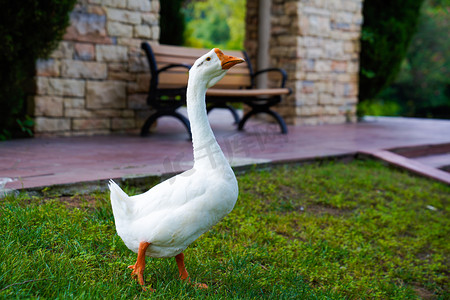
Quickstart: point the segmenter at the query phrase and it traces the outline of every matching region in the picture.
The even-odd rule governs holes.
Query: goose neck
[[[208,120],[206,109],[205,97],[207,88],[206,83],[196,79],[196,76],[189,77],[187,92],[187,110],[191,128],[194,157],[194,165],[201,166],[206,166],[211,168],[215,168],[221,164],[228,163],[221,150],[221,149],[216,140]]]

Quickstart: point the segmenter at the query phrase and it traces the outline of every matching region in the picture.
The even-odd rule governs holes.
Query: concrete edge
[[[23,192],[32,196],[46,196],[50,197],[65,196],[72,196],[78,194],[85,194],[95,192],[100,192],[108,190],[108,185],[109,179],[100,179],[98,180],[61,184],[50,185],[52,186],[26,188],[18,190],[11,189],[5,190],[0,189],[0,199],[8,194],[16,194]],[[357,152],[331,156],[313,157],[294,160],[286,160],[272,161],[260,163],[253,163],[245,165],[241,165],[232,167],[236,174],[242,174],[250,170],[260,170],[269,169],[276,166],[283,165],[299,165],[318,162],[335,161],[340,161],[349,162],[355,159]],[[182,172],[169,172],[160,174],[147,174],[135,176],[130,176],[115,178],[110,178],[119,184],[140,188],[145,185],[152,186]]]
[[[368,150],[359,152],[359,156],[366,156],[376,160],[380,160],[387,163],[392,166],[405,170],[413,174],[439,181],[448,185],[450,185],[450,173],[441,170],[421,163],[408,158],[386,150],[374,150],[372,151]]]
[[[387,150],[365,150],[336,155],[313,157],[308,157],[300,159],[291,159],[281,160],[237,166],[232,167],[236,174],[242,174],[251,170],[259,170],[270,169],[277,166],[286,165],[301,165],[319,162],[335,161],[347,163],[357,159],[362,159],[369,158],[385,162],[390,165],[420,176],[436,180],[450,185],[450,174],[435,168],[417,162]],[[17,190],[0,190],[0,199],[6,195],[11,193],[16,194],[20,192],[24,192],[30,195],[55,197],[58,196],[70,196],[78,194],[107,191],[109,179],[102,180],[98,180],[65,184],[59,184],[43,187],[36,187]],[[149,174],[130,177],[110,178],[117,183],[140,188],[145,185],[153,185],[180,173],[180,171],[160,174]]]

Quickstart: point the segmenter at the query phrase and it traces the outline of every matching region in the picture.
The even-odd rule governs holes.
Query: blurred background
[[[393,0],[387,5],[382,5],[376,0],[365,0],[363,9],[364,21],[361,43],[360,89],[358,111],[358,115],[419,117],[424,118],[450,118],[450,78],[449,69],[450,53],[449,0]],[[245,0],[226,0],[218,2],[213,0],[171,0],[161,2],[161,43],[206,48],[216,46],[228,49],[242,49],[245,36]]]

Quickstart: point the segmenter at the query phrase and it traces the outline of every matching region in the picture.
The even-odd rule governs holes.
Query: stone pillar
[[[70,24],[62,41],[48,60],[37,61],[36,88],[35,95],[29,99],[30,114],[34,116],[36,136],[49,135],[79,135],[108,134],[112,132],[137,131],[150,113],[146,101],[146,94],[149,84],[148,64],[140,48],[141,41],[157,41],[159,37],[159,0],[79,0],[70,16]]]
[[[355,120],[358,89],[359,54],[360,48],[359,42],[362,22],[362,0],[272,0],[271,32],[270,47],[271,66],[285,69],[288,73],[288,86],[294,91],[277,109],[290,124],[307,124],[312,125],[328,123],[342,123]],[[255,44],[253,23],[257,23],[257,0],[247,0],[247,20],[253,20],[252,26],[247,27],[247,37],[246,46],[251,46],[250,54],[254,55]]]

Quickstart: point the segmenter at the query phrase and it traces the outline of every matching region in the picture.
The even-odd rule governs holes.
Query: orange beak
[[[229,56],[224,54],[220,49],[216,48],[214,50],[221,62],[222,68],[222,69],[227,70],[234,66],[234,65],[245,62],[245,60],[241,58],[237,57]]]

